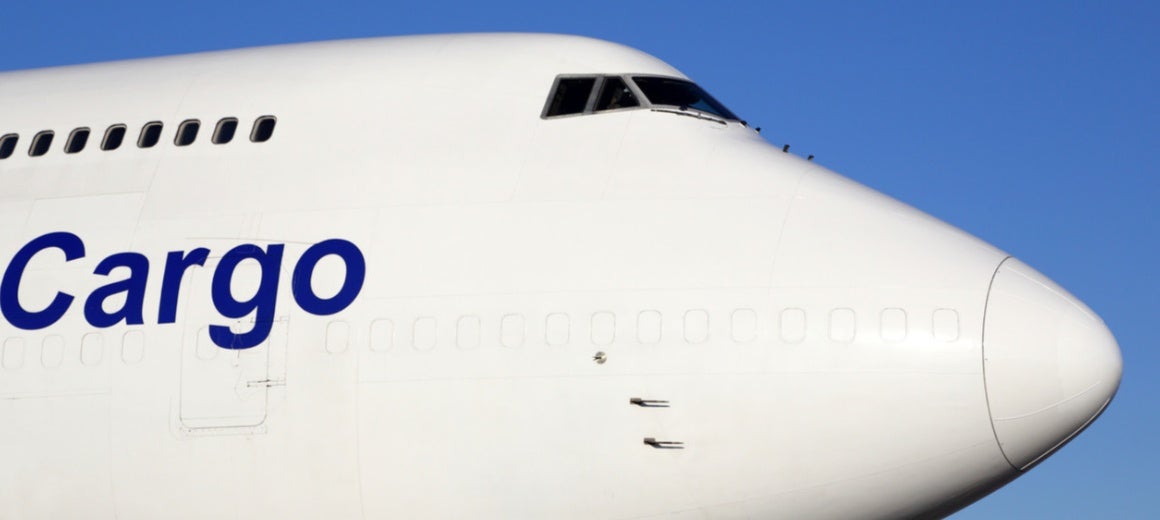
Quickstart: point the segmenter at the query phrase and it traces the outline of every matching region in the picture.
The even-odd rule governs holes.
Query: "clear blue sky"
[[[309,40],[464,31],[526,31],[576,33],[616,41],[651,52],[686,72],[777,144],[790,143],[794,152],[817,155],[818,162],[949,221],[1016,255],[1065,286],[1103,316],[1119,340],[1125,359],[1124,381],[1113,405],[1088,431],[1036,469],[954,518],[1159,518],[1160,411],[1160,346],[1150,328],[1160,321],[1160,17],[1158,2],[837,2],[749,3],[664,1],[515,2],[426,0],[413,7],[384,2],[203,0],[198,2],[64,0],[5,2],[0,10],[0,71]]]

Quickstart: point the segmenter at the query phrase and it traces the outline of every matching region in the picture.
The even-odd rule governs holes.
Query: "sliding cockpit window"
[[[551,117],[584,113],[588,107],[588,102],[596,82],[596,77],[565,77],[557,80],[548,105],[545,110],[544,117]]]
[[[625,77],[610,75],[597,75],[595,76],[562,76],[557,78],[542,116],[546,118],[632,108],[639,108],[642,104],[638,94]]]

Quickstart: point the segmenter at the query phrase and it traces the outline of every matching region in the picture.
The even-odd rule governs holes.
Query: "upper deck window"
[[[667,105],[685,108],[689,108],[716,115],[728,120],[739,120],[739,118],[697,85],[689,81],[672,78],[641,76],[633,76],[633,81],[652,105]]]
[[[0,159],[6,159],[12,156],[16,148],[19,137],[17,134],[7,134],[0,138]]]
[[[45,155],[49,150],[55,135],[53,131],[42,131],[35,135],[33,139],[32,144],[29,150],[29,155],[33,157],[39,157]]]
[[[215,144],[226,144],[232,141],[236,133],[238,125],[238,120],[235,118],[223,118],[218,122],[214,133],[212,137],[212,142]]]
[[[255,143],[263,143],[269,141],[273,135],[275,127],[277,121],[275,117],[271,115],[258,117],[254,124],[250,136],[250,140]]]
[[[65,152],[69,154],[78,153],[84,149],[88,141],[91,132],[89,128],[83,126],[72,131],[65,146]]]
[[[109,127],[106,131],[100,148],[105,151],[110,151],[118,149],[123,142],[127,129],[126,125],[118,124]]]
[[[195,119],[184,120],[179,126],[175,138],[175,144],[178,146],[188,146],[194,143],[198,134],[200,127],[200,121]]]
[[[138,142],[138,148],[150,148],[159,143],[163,127],[163,123],[159,121],[154,121],[146,124],[142,129]]]

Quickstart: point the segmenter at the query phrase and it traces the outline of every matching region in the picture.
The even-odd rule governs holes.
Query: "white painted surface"
[[[984,353],[988,400],[996,435],[1006,457],[1017,467],[1026,468],[1065,442],[1102,412],[1116,390],[1122,374],[1122,359],[1115,340],[1100,318],[1072,295],[1024,263],[1012,258],[1005,261],[996,272],[988,300],[988,318],[984,332],[986,341]]]
[[[807,319],[804,310],[796,308],[788,308],[781,311],[780,316],[780,336],[783,342],[790,344],[794,344],[799,343],[805,339],[807,331]]]
[[[959,317],[957,311],[950,309],[936,309],[933,314],[932,319],[933,336],[939,341],[950,342],[958,340],[960,336],[959,321]]]
[[[385,352],[390,350],[394,347],[395,335],[395,325],[393,320],[387,319],[376,319],[371,323],[370,336],[370,349],[377,352]]]
[[[758,330],[758,317],[754,309],[735,309],[731,315],[731,334],[733,341],[740,343],[747,343],[752,341],[756,338]]]
[[[0,348],[0,368],[7,370],[17,370],[22,368],[24,364],[25,354],[25,343],[23,338],[17,337],[12,337],[5,340]]]
[[[637,317],[637,338],[640,343],[647,344],[654,344],[660,342],[663,336],[663,328],[662,315],[659,311],[653,310],[646,310],[640,312]]]
[[[501,342],[505,347],[516,348],[523,346],[526,334],[526,321],[523,315],[517,314],[507,314],[502,317],[501,326]]]
[[[127,126],[131,131],[122,150],[63,154],[59,143],[43,158],[20,153],[0,162],[0,216],[16,224],[0,227],[0,259],[6,263],[28,240],[53,231],[74,232],[86,242],[86,257],[65,263],[57,251],[36,256],[20,284],[20,302],[39,310],[62,288],[82,297],[123,275],[93,276],[97,262],[115,252],[136,251],[150,260],[144,325],[118,324],[101,331],[87,324],[79,301],[48,330],[20,330],[1,320],[5,370],[0,373],[0,424],[0,455],[0,518],[783,518],[893,518],[946,515],[1005,483],[1087,422],[1118,385],[1118,350],[1100,321],[1047,281],[994,248],[913,208],[765,143],[747,127],[645,109],[554,119],[538,117],[558,74],[635,73],[681,77],[671,66],[630,48],[581,38],[540,35],[462,35],[333,42],[0,74],[0,134]],[[223,320],[209,300],[213,268],[227,250],[246,243],[286,245],[270,338],[251,350],[224,350],[210,342],[207,325],[253,328],[253,316]],[[310,245],[333,237],[357,243],[367,260],[367,279],[355,303],[332,318],[302,312],[291,294],[294,263]],[[175,324],[157,324],[161,274],[168,251],[213,250],[207,265],[188,271]],[[335,295],[349,273],[334,257],[320,260],[308,287],[321,298]],[[242,121],[235,142],[215,147],[208,139],[210,123],[224,116]],[[268,113],[279,119],[273,140],[256,145],[245,138],[249,122]],[[203,120],[203,134],[188,148],[171,146],[177,123],[190,116]],[[166,123],[161,145],[144,151],[133,146],[137,129],[153,119]],[[241,266],[229,291],[238,299],[254,293],[261,272]],[[645,439],[684,442],[684,450],[655,449]],[[667,408],[629,405],[632,397],[670,401]],[[8,342],[23,342],[21,369],[7,369],[18,357]]]
[[[888,308],[883,310],[880,316],[880,334],[882,339],[888,342],[896,342],[905,340],[908,333],[908,318],[904,309],[896,308]]]
[[[145,342],[144,333],[139,330],[134,330],[125,333],[122,338],[121,353],[122,362],[128,365],[134,365],[141,362],[145,355]]]

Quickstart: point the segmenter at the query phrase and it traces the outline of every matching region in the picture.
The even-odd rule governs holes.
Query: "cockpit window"
[[[698,86],[688,80],[657,76],[606,75],[562,75],[557,78],[541,117],[548,118],[561,116],[598,113],[616,110],[636,108],[650,108],[662,112],[676,112],[663,107],[677,107],[685,114],[726,124],[721,119],[745,123],[723,105]]]
[[[685,108],[690,108],[716,115],[728,120],[739,120],[739,118],[697,85],[689,81],[671,78],[642,76],[633,76],[633,80],[647,99],[653,105],[667,105]]]
[[[558,81],[554,94],[545,115],[547,117],[581,113],[585,111],[590,94],[596,81],[596,77],[583,77],[581,78],[563,78]]]
[[[599,111],[635,107],[641,105],[634,94],[621,77],[606,77],[604,79],[600,94],[595,105],[594,110]]]

